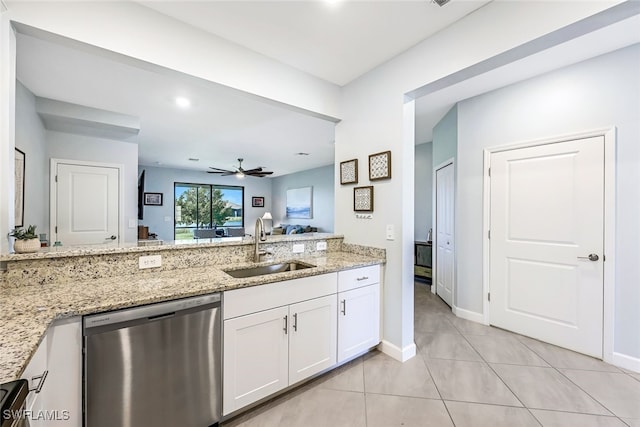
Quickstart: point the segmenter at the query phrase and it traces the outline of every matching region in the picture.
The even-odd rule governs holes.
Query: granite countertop
[[[20,377],[51,322],[55,319],[115,310],[134,306],[264,284],[333,272],[351,268],[385,263],[384,259],[344,252],[332,252],[323,257],[293,258],[317,266],[313,268],[240,279],[236,279],[224,273],[222,269],[250,267],[257,264],[250,263],[183,269],[159,273],[145,272],[141,274],[79,282],[54,284],[42,286],[0,287],[0,383],[12,381]]]
[[[124,253],[172,251],[178,249],[201,248],[214,248],[223,246],[254,245],[254,237],[230,237],[226,238],[200,239],[165,241],[160,245],[150,245],[124,244],[120,246],[103,245],[97,246],[67,246],[42,248],[36,253],[8,253],[0,254],[0,261],[8,261],[31,260],[86,256]],[[308,240],[341,239],[345,236],[321,232],[290,235],[268,235],[266,241],[261,241],[260,245],[267,245],[271,243],[307,241]]]

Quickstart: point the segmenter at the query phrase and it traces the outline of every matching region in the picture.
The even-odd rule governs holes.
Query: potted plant
[[[16,253],[26,253],[37,252],[40,248],[40,242],[37,235],[35,231],[37,226],[34,225],[29,225],[26,229],[20,228],[16,228],[10,232],[10,236],[14,237],[16,239],[14,243],[14,249]]]

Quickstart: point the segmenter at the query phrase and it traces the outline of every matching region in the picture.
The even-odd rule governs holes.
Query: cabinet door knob
[[[294,331],[298,332],[297,331],[297,313],[294,313],[293,316],[294,321],[293,326]]]
[[[286,335],[288,332],[288,315],[285,315],[283,319],[284,319],[284,325],[283,329]]]
[[[346,316],[346,299],[345,299],[341,301],[343,307],[342,308],[341,313]]]

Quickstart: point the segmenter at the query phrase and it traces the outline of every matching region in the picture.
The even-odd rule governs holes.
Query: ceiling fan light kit
[[[211,171],[207,171],[207,173],[218,174],[221,176],[229,176],[234,175],[239,178],[243,178],[246,176],[265,177],[274,173],[271,171],[264,171],[262,167],[244,170],[242,167],[243,158],[238,158],[239,165],[234,172],[232,171],[220,168],[210,167]]]

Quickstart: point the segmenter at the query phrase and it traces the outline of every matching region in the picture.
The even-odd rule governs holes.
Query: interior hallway
[[[540,427],[640,427],[640,374],[622,370],[598,360],[498,329],[457,318],[441,300],[432,294],[429,286],[415,282],[415,339],[418,349],[417,356],[402,364],[377,351],[368,354],[295,390],[262,405],[235,419],[229,421],[223,426],[336,427],[389,427],[393,426],[414,427],[496,427]]]

